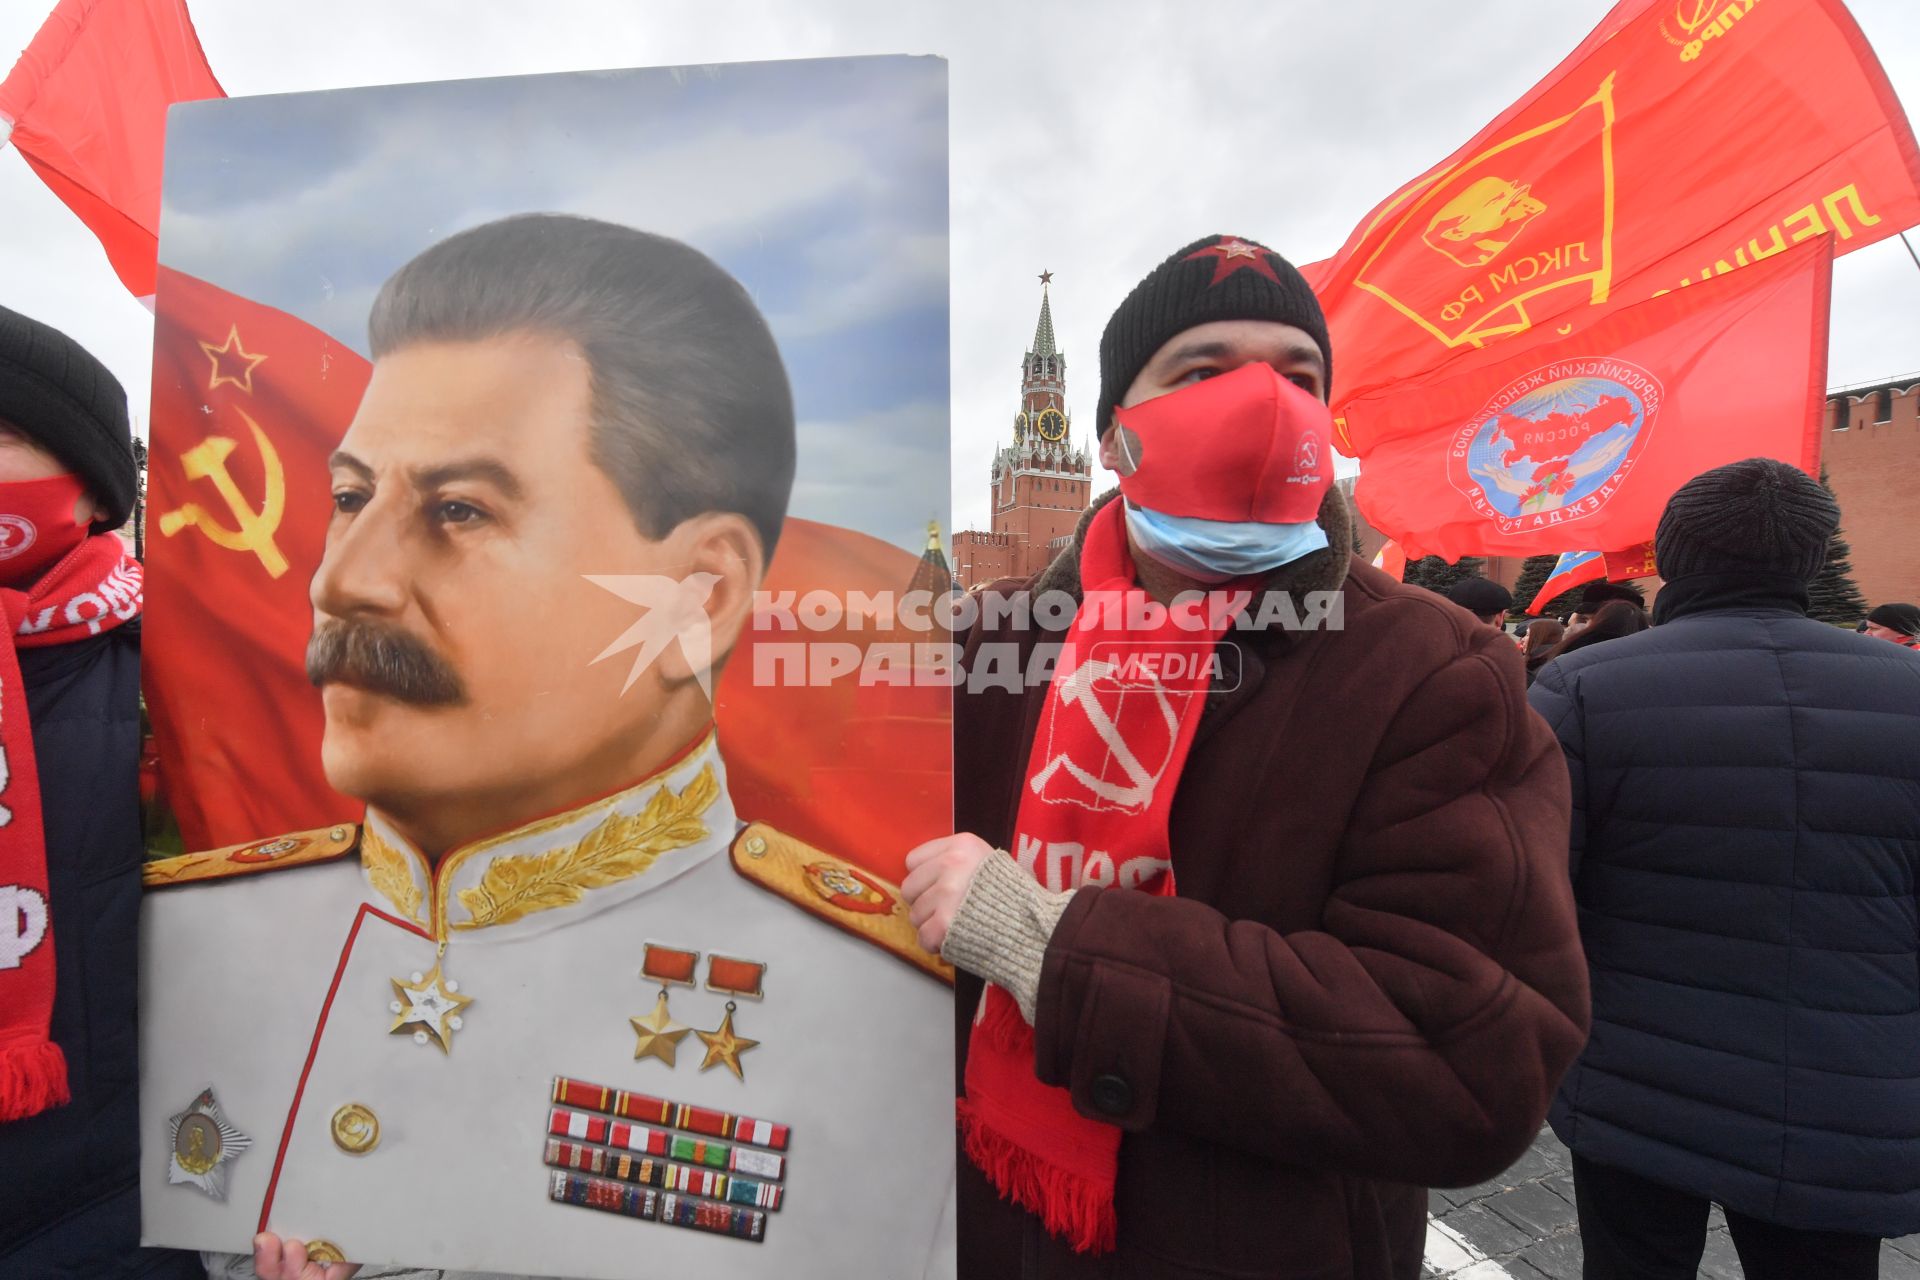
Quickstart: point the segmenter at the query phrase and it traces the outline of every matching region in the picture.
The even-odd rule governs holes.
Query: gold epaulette
[[[760,822],[746,826],[731,844],[732,865],[744,877],[836,927],[865,940],[947,984],[954,983],[954,968],[921,946],[898,887],[840,857],[828,854]]]
[[[330,827],[295,833],[199,853],[189,853],[144,863],[143,884],[146,889],[164,888],[297,866],[315,865],[348,856],[357,850],[361,827],[357,824],[341,824]]]

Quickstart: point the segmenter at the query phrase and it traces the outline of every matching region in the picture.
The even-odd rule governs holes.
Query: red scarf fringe
[[[66,1062],[61,1048],[50,1040],[17,1045],[0,1051],[0,1122],[14,1121],[70,1102]]]
[[[956,1101],[964,1153],[987,1177],[1003,1197],[1039,1217],[1048,1233],[1067,1242],[1074,1251],[1097,1255],[1113,1251],[1117,1237],[1117,1217],[1110,1187],[1101,1187],[1074,1175],[1005,1138],[985,1123],[964,1097]]]

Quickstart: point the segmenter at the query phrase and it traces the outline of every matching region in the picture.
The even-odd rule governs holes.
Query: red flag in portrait
[[[1335,410],[1454,358],[1546,322],[1564,323],[1591,307],[1626,305],[1778,255],[1791,245],[1831,234],[1842,254],[1920,222],[1920,149],[1881,67],[1840,0],[1622,0],[1582,44],[1527,94],[1452,155],[1375,207],[1333,258],[1304,269],[1325,306],[1336,363]],[[1350,418],[1338,435],[1344,452],[1366,459],[1375,441]]]
[[[11,122],[11,139],[31,168],[95,233],[122,283],[138,298],[155,294],[156,250],[161,201],[162,156],[167,110],[172,103],[226,96],[206,62],[183,0],[61,0],[0,87],[0,122]]]
[[[304,654],[313,616],[307,593],[332,511],[327,459],[346,431],[370,375],[366,358],[299,319],[161,266],[156,301],[148,506],[149,528],[143,683],[159,749],[164,790],[189,849],[204,849],[357,818],[361,806],[330,790],[318,765],[322,715],[319,693],[305,681]]]
[[[1566,336],[1545,328],[1463,357],[1429,375],[1350,402],[1347,416],[1372,445],[1355,492],[1361,510],[1375,527],[1405,545],[1408,556],[1534,555],[1574,546],[1628,548],[1651,539],[1665,502],[1682,483],[1715,466],[1750,456],[1770,456],[1818,473],[1831,259],[1826,238],[1781,253],[1743,271],[1601,315],[1585,314]]]

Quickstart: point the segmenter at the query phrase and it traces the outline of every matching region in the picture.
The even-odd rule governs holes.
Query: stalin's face
[[[619,489],[591,457],[589,365],[573,343],[525,333],[482,341],[409,345],[379,360],[355,419],[332,460],[333,511],[324,558],[310,586],[316,626],[308,672],[324,693],[324,767],[332,785],[377,807],[429,854],[617,791],[652,772],[703,730],[712,713],[686,649],[668,642],[628,684],[637,648],[595,661],[647,612],[586,575],[648,575],[650,580],[702,582],[706,608],[725,631],[760,577],[758,542],[745,518],[723,514],[694,517],[656,540],[642,535]]]

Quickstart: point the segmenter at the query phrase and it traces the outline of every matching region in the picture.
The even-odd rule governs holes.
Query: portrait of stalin
[[[332,509],[321,560],[311,571],[308,675],[325,707],[322,764],[331,786],[365,806],[364,821],[186,854],[150,870],[143,914],[142,1214],[148,1242],[247,1252],[256,1230],[325,1243],[346,1260],[528,1275],[619,1276],[644,1255],[658,1271],[777,1277],[951,1274],[942,1226],[953,1179],[950,970],[919,948],[895,887],[860,868],[856,850],[818,850],[733,810],[714,727],[711,686],[742,633],[780,535],[797,465],[794,397],[772,332],[742,283],[677,239],[583,217],[532,213],[485,223],[433,244],[387,278],[370,310],[371,381],[329,463]],[[556,1076],[783,1126],[792,1133],[779,1200],[757,1242],[587,1209],[551,1196]],[[249,1147],[226,1151],[224,1199],[181,1183],[167,1119],[207,1090]],[[692,968],[663,979],[648,956],[690,954]]]

